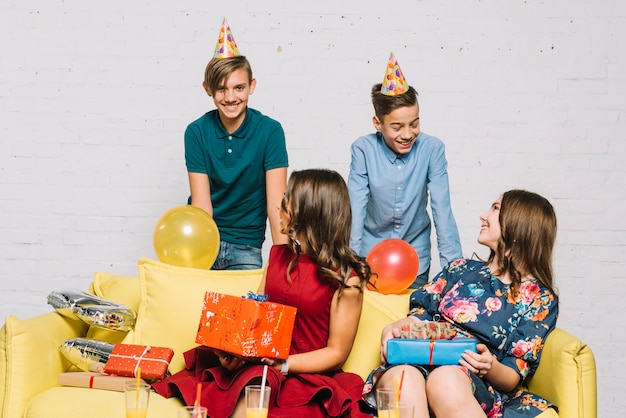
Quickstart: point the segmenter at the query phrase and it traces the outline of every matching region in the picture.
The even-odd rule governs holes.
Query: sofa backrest
[[[89,291],[99,297],[128,305],[138,312],[137,323],[134,330],[128,333],[115,332],[92,326],[86,337],[108,342],[173,347],[175,354],[170,366],[171,373],[181,370],[184,366],[183,353],[196,346],[195,339],[205,292],[210,290],[237,296],[257,291],[265,270],[229,271],[200,270],[178,267],[148,259],[140,259],[137,277],[122,276],[101,272],[95,273]],[[384,295],[376,292],[366,291],[360,323],[353,349],[343,369],[359,374],[365,379],[370,371],[380,363],[379,349],[380,334],[384,326],[406,315],[410,292],[400,295]]]

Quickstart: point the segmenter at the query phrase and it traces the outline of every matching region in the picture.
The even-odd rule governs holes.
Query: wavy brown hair
[[[287,276],[290,281],[290,272],[296,263],[304,247],[306,255],[316,262],[320,276],[338,281],[340,292],[347,287],[346,282],[354,270],[361,281],[358,288],[362,291],[372,274],[364,257],[358,256],[349,246],[351,226],[351,205],[346,184],[341,175],[334,171],[325,169],[308,169],[294,172],[290,175],[281,209],[291,216],[288,224],[283,226],[282,232],[288,235],[290,246],[295,255],[294,259],[290,262],[287,271]]]
[[[557,220],[553,207],[547,199],[535,193],[523,190],[511,190],[503,193],[500,209],[499,218],[501,233],[496,252],[491,251],[489,261],[493,260],[497,252],[497,270],[493,273],[497,275],[508,272],[512,280],[511,289],[516,296],[523,275],[531,275],[547,287],[556,295],[553,281],[552,254],[557,232]]]

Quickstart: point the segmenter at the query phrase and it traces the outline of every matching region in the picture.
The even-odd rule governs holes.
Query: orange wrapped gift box
[[[141,377],[150,380],[159,379],[163,379],[167,371],[170,362],[174,354],[172,348],[157,347],[127,344],[116,344],[113,349],[104,367],[104,372],[110,375],[132,377],[137,375],[137,371],[140,369]]]
[[[297,308],[272,302],[264,302],[213,292],[206,292],[200,322],[196,339],[197,343],[245,357],[262,357],[284,359],[288,357]]]

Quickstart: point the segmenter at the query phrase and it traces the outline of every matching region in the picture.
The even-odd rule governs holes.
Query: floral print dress
[[[459,336],[473,337],[480,343],[485,344],[498,360],[518,373],[522,381],[533,374],[538,366],[546,336],[554,329],[558,313],[558,305],[555,295],[535,278],[522,280],[517,297],[511,294],[510,285],[501,282],[482,261],[459,259],[449,264],[433,280],[414,292],[410,299],[410,314],[422,320],[441,320],[453,324]],[[499,393],[487,381],[468,371],[474,387],[474,395],[488,417],[535,417],[552,405],[547,400],[526,391],[517,391],[513,393]],[[370,374],[364,389],[365,399],[369,400],[376,379],[387,366],[383,365]]]

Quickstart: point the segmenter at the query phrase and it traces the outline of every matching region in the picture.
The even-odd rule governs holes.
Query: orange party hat
[[[235,57],[240,55],[239,51],[226,18],[224,18],[220,31],[218,40],[216,45],[214,54],[214,58],[220,58]]]
[[[400,68],[393,52],[391,52],[388,62],[385,75],[380,92],[385,95],[392,96],[402,94],[408,91],[409,85],[404,76]]]

